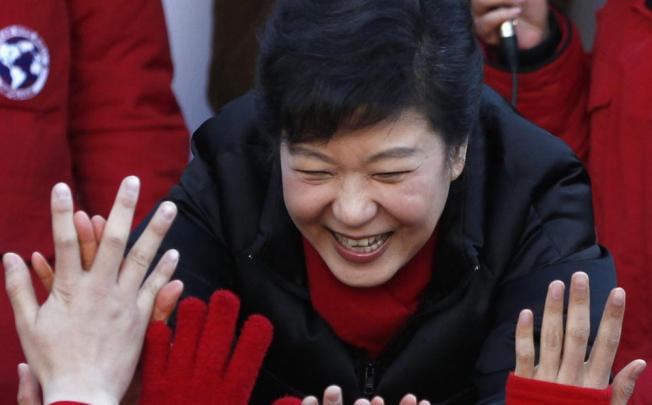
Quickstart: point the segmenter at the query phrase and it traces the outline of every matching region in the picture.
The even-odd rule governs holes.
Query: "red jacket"
[[[142,181],[141,199],[136,219],[142,218],[178,179],[188,159],[188,133],[170,87],[172,72],[163,11],[159,0],[54,0],[42,2],[33,0],[2,0],[0,4],[0,150],[4,153],[0,163],[0,254],[13,250],[28,259],[34,250],[41,250],[49,259],[53,256],[51,237],[49,198],[51,187],[61,180],[72,186],[78,198],[78,206],[92,214],[107,215],[121,179],[130,174],[138,175]],[[6,294],[2,292],[0,300],[0,322],[2,354],[0,365],[0,403],[13,403],[16,398],[16,364],[22,359]],[[4,278],[0,277],[1,288],[4,292]]]
[[[532,73],[520,75],[519,110],[527,117],[563,139],[587,162],[592,179],[598,239],[612,252],[615,260],[619,283],[627,292],[627,308],[620,348],[614,367],[615,372],[637,357],[652,361],[652,302],[649,297],[652,289],[652,196],[652,95],[652,12],[645,4],[645,0],[610,0],[597,14],[597,34],[591,61],[582,54],[577,36],[568,23],[563,23],[563,39],[555,59]],[[639,379],[632,404],[652,404],[652,372],[647,371]],[[508,74],[488,65],[485,71],[488,83],[507,96],[511,84]]]

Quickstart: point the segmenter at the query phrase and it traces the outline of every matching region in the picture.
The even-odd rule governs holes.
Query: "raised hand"
[[[91,218],[83,211],[76,211],[73,217],[73,221],[77,234],[81,259],[82,267],[86,271],[90,270],[95,258],[102,236],[106,223],[106,219],[99,215],[96,215]],[[151,318],[152,321],[162,321],[166,322],[172,313],[181,295],[183,288],[182,282],[178,280],[172,280],[161,288],[156,298],[154,307]],[[54,270],[49,264],[46,258],[39,252],[34,252],[31,259],[32,267],[46,290],[50,293],[54,277]]]
[[[541,335],[540,358],[539,364],[535,366],[535,352],[533,326],[533,313],[529,310],[523,310],[520,314],[516,330],[516,364],[515,375],[525,378],[560,384],[587,388],[604,389],[609,386],[609,377],[615,355],[618,347],[625,308],[625,292],[621,287],[612,290],[607,300],[597,335],[588,361],[585,361],[590,328],[590,305],[589,277],[584,273],[578,272],[573,275],[571,282],[567,319],[564,329],[564,283],[556,280],[550,284],[545,303]],[[633,391],[636,380],[645,368],[646,364],[643,360],[634,360],[617,374],[612,385],[613,392],[612,405],[625,405]]]
[[[27,267],[19,256],[9,253],[3,256],[7,290],[15,315],[17,330],[31,370],[43,388],[44,402],[49,403],[60,400],[71,400],[96,404],[117,404],[131,380],[141,350],[141,346],[157,293],[168,281],[177,265],[178,252],[168,250],[144,284],[143,279],[161,241],[176,215],[175,205],[167,202],[161,205],[145,231],[123,261],[123,257],[139,190],[139,180],[130,176],[122,182],[94,260],[88,272],[83,269],[78,236],[74,225],[72,196],[66,184],[55,185],[52,195],[53,233],[55,241],[55,269],[51,291],[45,303],[39,307],[35,297]]]
[[[498,45],[499,40],[498,31],[501,24],[506,21],[512,20],[516,21],[519,49],[529,49],[538,45],[545,39],[549,32],[548,15],[549,11],[547,0],[472,0],[471,5],[476,33],[482,42],[491,45]]]
[[[213,294],[208,306],[198,299],[188,298],[179,305],[174,341],[170,342],[172,332],[161,322],[152,323],[147,333],[143,359],[143,390],[140,405],[155,404],[159,405],[187,403],[246,405],[248,401],[266,352],[271,342],[273,329],[271,323],[260,315],[249,316],[235,345],[236,324],[240,305],[238,298],[230,292],[222,290]]]

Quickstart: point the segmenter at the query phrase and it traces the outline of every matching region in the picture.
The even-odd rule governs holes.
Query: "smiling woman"
[[[577,346],[577,358],[582,358],[598,327],[601,308],[616,280],[609,254],[595,243],[589,180],[582,166],[563,143],[518,116],[500,97],[482,85],[481,55],[471,29],[471,17],[467,2],[415,0],[280,0],[262,35],[256,91],[236,100],[200,128],[194,136],[194,160],[169,198],[179,206],[179,215],[161,248],[177,248],[181,254],[177,275],[186,283],[186,293],[206,299],[216,289],[229,288],[241,298],[244,312],[264,314],[274,325],[275,335],[252,394],[251,404],[268,404],[283,395],[320,395],[331,383],[340,386],[347,404],[356,398],[380,396],[395,404],[409,392],[426,401],[463,404],[504,400],[505,380],[515,366],[514,327],[522,308],[532,309],[534,336],[539,333],[548,283],[558,279],[567,283],[578,269],[590,275],[593,296],[581,306],[589,323],[568,325],[588,338]],[[602,379],[595,388],[607,388]]]
[[[619,336],[625,302],[624,290],[616,288],[611,256],[595,242],[589,179],[581,163],[561,141],[522,118],[494,92],[482,86],[481,54],[473,35],[468,2],[457,0],[280,0],[261,37],[257,90],[231,103],[199,129],[193,137],[194,159],[169,197],[179,211],[158,252],[174,248],[181,254],[176,275],[186,284],[185,294],[206,299],[219,289],[230,289],[241,299],[241,313],[236,297],[218,292],[208,310],[195,300],[181,308],[172,350],[166,327],[153,328],[145,350],[146,370],[169,366],[154,383],[145,379],[145,391],[160,393],[146,403],[193,403],[266,404],[289,393],[312,405],[327,387],[328,404],[352,403],[357,397],[414,405],[420,400],[444,404],[503,403],[509,373],[508,403],[562,404],[571,397],[599,404],[610,404],[609,375]],[[644,363],[632,363],[614,378],[614,404],[625,404]],[[258,317],[258,334],[248,321],[230,357],[236,321],[256,312],[271,320],[275,333],[261,369],[260,363],[272,329]],[[564,283],[569,283],[569,305],[564,336]],[[593,346],[590,360],[584,364],[588,344]],[[601,306],[607,304],[599,331]]]
[[[518,116],[497,94],[482,86],[481,54],[473,34],[468,3],[457,0],[280,0],[262,35],[256,91],[236,100],[200,128],[194,136],[194,160],[169,198],[179,206],[179,214],[161,249],[176,248],[181,254],[177,275],[186,283],[186,293],[206,299],[217,289],[228,288],[240,296],[245,314],[261,313],[272,321],[275,335],[252,394],[251,404],[267,404],[284,395],[320,395],[331,383],[340,386],[347,404],[359,397],[381,396],[389,403],[397,403],[409,392],[421,399],[447,404],[504,401],[505,380],[515,365],[514,328],[521,309],[530,307],[539,333],[548,283],[558,279],[567,282],[578,269],[590,275],[593,296],[581,306],[591,324],[569,325],[587,337],[576,353],[582,358],[597,329],[601,308],[616,280],[609,254],[595,243],[589,180],[582,166],[562,142]],[[607,388],[602,380],[595,388]]]
[[[421,249],[431,236],[444,209],[451,183],[462,173],[466,146],[459,147],[456,156],[449,155],[443,139],[433,131],[426,118],[412,110],[407,110],[399,116],[362,129],[337,131],[328,143],[317,141],[292,144],[285,142],[281,145],[280,156],[284,199],[289,215],[301,233],[317,251],[339,281],[351,287],[373,287],[387,282]]]

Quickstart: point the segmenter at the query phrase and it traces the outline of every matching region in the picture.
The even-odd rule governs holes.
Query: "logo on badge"
[[[26,100],[37,96],[43,88],[47,80],[50,66],[50,58],[48,48],[40,36],[34,31],[19,25],[12,25],[0,30],[0,94],[12,100]]]

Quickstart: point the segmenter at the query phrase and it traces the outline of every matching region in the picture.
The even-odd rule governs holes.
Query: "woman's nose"
[[[363,184],[346,184],[340,189],[336,198],[333,202],[332,207],[333,213],[336,219],[343,224],[349,227],[358,227],[363,225],[370,221],[376,216],[378,208],[377,204]]]

